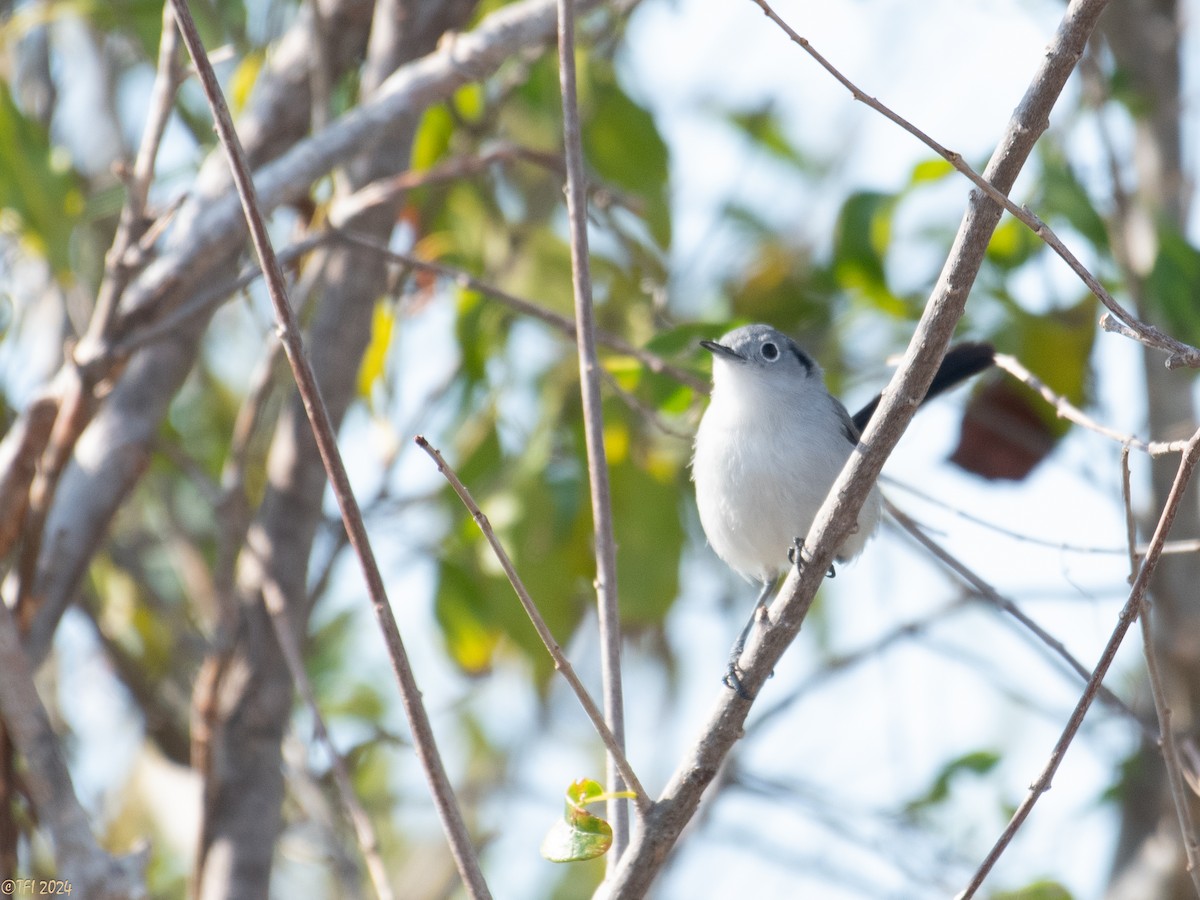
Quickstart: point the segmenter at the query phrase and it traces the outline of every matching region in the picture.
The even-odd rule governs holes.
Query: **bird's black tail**
[[[991,367],[994,363],[995,351],[993,346],[986,342],[964,342],[953,346],[948,351],[932,381],[923,403],[948,390],[965,380]],[[852,417],[855,425],[861,434],[878,406],[882,396],[878,395]]]

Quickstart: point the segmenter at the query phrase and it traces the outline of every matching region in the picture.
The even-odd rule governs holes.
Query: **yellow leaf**
[[[360,396],[370,402],[373,386],[384,377],[387,357],[394,331],[395,317],[392,303],[382,300],[376,303],[373,316],[370,341],[364,353],[358,374],[357,389]]]
[[[261,50],[255,50],[246,54],[236,68],[230,80],[230,88],[229,92],[232,110],[235,115],[241,112],[245,105],[256,82],[265,60],[265,53]]]

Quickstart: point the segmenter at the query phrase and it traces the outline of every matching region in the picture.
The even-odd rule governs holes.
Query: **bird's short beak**
[[[744,361],[745,357],[729,347],[713,341],[704,340],[699,342],[700,346],[714,354],[715,356],[738,361]]]

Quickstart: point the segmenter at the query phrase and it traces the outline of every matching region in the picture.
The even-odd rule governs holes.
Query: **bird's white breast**
[[[732,568],[748,578],[766,582],[788,567],[787,553],[795,538],[806,536],[818,509],[854,447],[844,435],[843,415],[816,375],[806,389],[783,398],[751,372],[733,371],[718,380],[697,434],[692,468],[702,526],[715,552]],[[874,488],[859,516],[859,529],[847,539],[837,555],[844,560],[859,553],[878,521],[882,501]]]

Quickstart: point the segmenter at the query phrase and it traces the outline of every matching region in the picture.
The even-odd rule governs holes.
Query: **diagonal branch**
[[[1104,649],[1088,683],[1041,773],[1031,785],[1026,796],[964,890],[955,900],[968,900],[973,897],[1028,816],[1041,795],[1048,790],[1068,748],[1076,735],[1125,636],[1142,609],[1151,580],[1162,554],[1162,550],[1200,456],[1200,430],[1188,442],[1179,465],[1175,480],[1126,603],[1119,614],[1118,622]]]
[[[606,723],[601,712],[579,678],[537,607],[487,518],[465,485],[437,450],[421,434],[414,440],[433,460],[454,491],[463,503],[491,547],[526,613],[551,657],[555,667],[568,683],[613,759],[625,782],[637,795],[635,801],[643,812],[649,805],[649,798],[626,757],[624,749]]]
[[[1172,718],[1150,617],[1152,608],[1150,604],[1143,603],[1139,618],[1143,647],[1153,702],[1159,726],[1159,733],[1150,737],[1159,745],[1162,753],[1171,797],[1175,810],[1187,861],[1186,869],[1190,875],[1196,895],[1200,897],[1200,855],[1192,812],[1192,799],[1186,787],[1177,739],[1171,724]],[[1135,540],[1136,530],[1136,518],[1133,511],[1130,481],[1129,448],[1125,446],[1122,453],[1122,495],[1125,511],[1131,579],[1137,580],[1138,558]]]
[[[332,231],[333,236],[350,244],[371,250],[391,262],[414,269],[432,273],[447,279],[462,288],[472,290],[497,301],[511,310],[539,321],[555,329],[573,341],[577,340],[577,324],[569,318],[472,276],[464,270],[409,254],[394,251],[375,240],[349,230]],[[638,360],[650,371],[668,376],[699,393],[707,394],[710,389],[706,381],[693,373],[670,363],[657,354],[631,344],[620,336],[604,329],[595,328],[596,341],[611,350]]]
[[[1047,648],[1059,657],[1069,668],[1086,681],[1091,674],[1069,651],[1066,646],[1021,610],[1015,603],[1003,596],[982,578],[930,537],[918,523],[885,498],[885,508],[899,526],[926,549],[940,562],[966,582],[974,593],[1014,619]],[[1107,688],[1101,686],[1099,694],[1104,702],[1127,718],[1145,733],[1151,733],[1149,728],[1133,710]]]
[[[1179,341],[1152,325],[1142,322],[1117,302],[1098,279],[1089,271],[1049,226],[1030,210],[1010,199],[1007,191],[974,170],[957,151],[950,150],[877,99],[865,93],[778,15],[765,0],[753,0],[769,18],[858,100],[894,123],[926,145],[969,180],[988,197],[1024,224],[1062,259],[1109,311],[1101,320],[1103,329],[1115,332],[1167,353],[1166,367],[1200,367],[1200,350]]]

